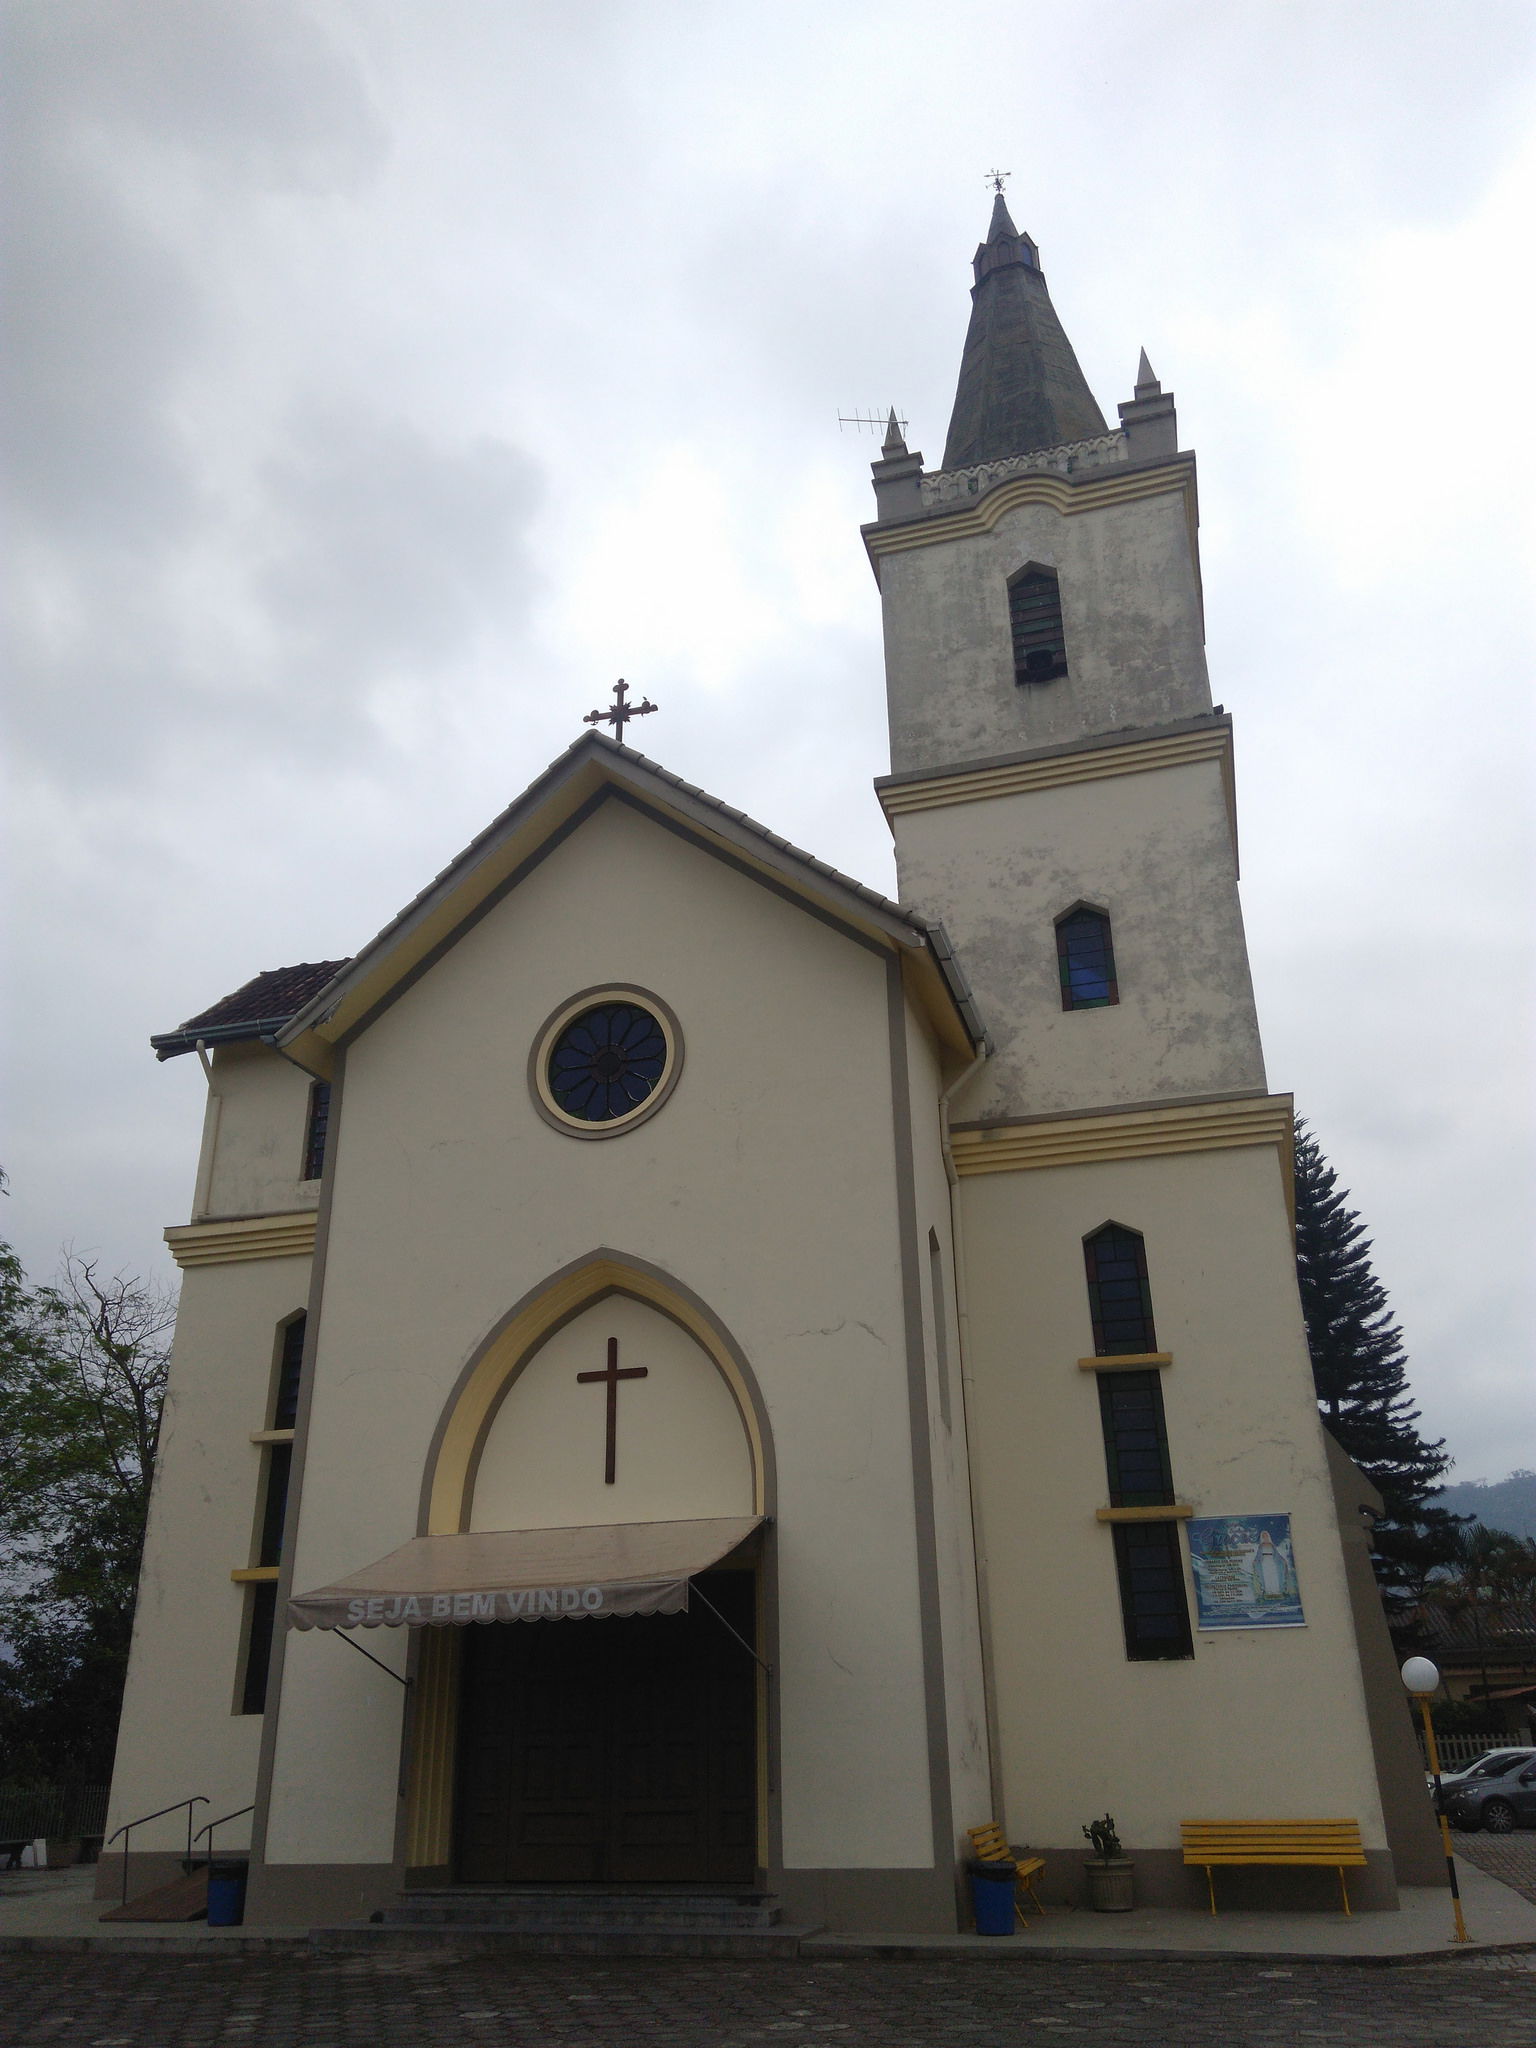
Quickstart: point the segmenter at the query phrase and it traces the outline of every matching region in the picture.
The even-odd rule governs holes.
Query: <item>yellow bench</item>
[[[1020,1891],[1027,1894],[1037,1913],[1044,1917],[1045,1911],[1034,1888],[1035,1880],[1046,1866],[1043,1857],[1015,1857],[998,1823],[990,1823],[982,1826],[969,1828],[967,1832],[979,1861],[1011,1864],[1015,1874],[1014,1904],[1017,1917],[1021,1924],[1026,1924],[1019,1896]]]
[[[1217,1912],[1212,1867],[1216,1865],[1314,1866],[1337,1868],[1345,1914],[1351,1912],[1344,1869],[1367,1863],[1358,1821],[1350,1819],[1320,1819],[1316,1820],[1198,1820],[1181,1823],[1184,1863],[1206,1868],[1212,1915]]]

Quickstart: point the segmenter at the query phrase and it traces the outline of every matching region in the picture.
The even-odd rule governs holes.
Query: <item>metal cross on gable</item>
[[[659,708],[648,699],[643,699],[637,706],[627,701],[628,685],[621,677],[614,687],[615,702],[608,709],[596,709],[586,715],[583,722],[588,724],[609,723],[613,726],[614,736],[620,744],[624,744],[624,727],[630,719],[654,712]]]

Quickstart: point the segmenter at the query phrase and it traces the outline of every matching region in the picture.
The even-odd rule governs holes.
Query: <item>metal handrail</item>
[[[225,1822],[253,1812],[254,1803],[244,1808],[233,1811],[205,1825],[192,1839],[199,1840],[205,1835],[209,1836],[208,1845],[208,1855],[211,1863],[213,1855],[212,1834],[215,1828]]]
[[[187,1810],[187,1861],[192,1861],[192,1834],[193,1807],[197,1803],[212,1803],[207,1795],[193,1795],[188,1798],[171,1804],[148,1815],[139,1817],[123,1825],[110,1836],[104,1847],[108,1848],[121,1836],[127,1837],[133,1828],[186,1806]],[[125,1838],[123,1869],[122,1904],[126,1905],[128,1896],[129,1862],[129,1845]]]

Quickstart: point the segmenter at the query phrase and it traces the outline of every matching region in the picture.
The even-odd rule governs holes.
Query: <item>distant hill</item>
[[[1456,1514],[1475,1516],[1482,1525],[1525,1537],[1536,1537],[1536,1471],[1518,1468],[1501,1481],[1466,1481],[1446,1485],[1434,1499],[1434,1505]]]

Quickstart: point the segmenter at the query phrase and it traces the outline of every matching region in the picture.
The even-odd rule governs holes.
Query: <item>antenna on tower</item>
[[[893,406],[880,410],[873,410],[867,413],[857,411],[852,415],[839,415],[840,431],[852,426],[859,431],[867,430],[873,433],[886,434],[893,418],[904,435],[908,423],[907,419],[897,413]]]

